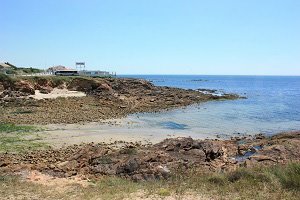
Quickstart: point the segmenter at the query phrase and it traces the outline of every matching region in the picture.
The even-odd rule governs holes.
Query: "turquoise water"
[[[194,105],[184,109],[178,109],[170,111],[157,113],[147,113],[131,115],[130,118],[150,127],[186,131],[193,134],[197,134],[206,133],[222,135],[245,134],[256,134],[258,133],[271,134],[277,133],[281,131],[300,130],[300,77],[270,76],[199,76],[177,75],[130,75],[121,77],[129,77],[140,78],[148,80],[159,86],[166,86],[183,88],[188,89],[197,89],[201,88],[208,89],[216,89],[223,92],[236,93],[248,98],[230,101],[217,101],[202,103],[198,105]]]

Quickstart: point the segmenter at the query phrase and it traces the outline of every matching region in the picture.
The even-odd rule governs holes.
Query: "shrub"
[[[272,169],[272,171],[274,174],[279,180],[283,187],[287,188],[285,189],[290,189],[300,191],[300,163],[291,163],[285,167],[276,167]]]
[[[13,81],[12,78],[11,78],[8,76],[4,74],[1,74],[0,72],[0,82],[12,82]]]

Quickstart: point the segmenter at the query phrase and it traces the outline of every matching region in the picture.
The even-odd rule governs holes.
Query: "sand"
[[[28,96],[38,100],[42,99],[54,99],[60,97],[83,97],[87,95],[83,92],[77,91],[71,91],[67,89],[62,89],[54,88],[50,93],[46,94],[41,93],[39,90],[36,90],[34,95],[32,95]]]
[[[38,133],[43,138],[43,142],[47,143],[54,147],[58,148],[64,146],[83,143],[88,143],[92,142],[97,143],[103,142],[107,143],[111,143],[116,141],[135,142],[140,142],[143,144],[153,143],[157,143],[162,141],[167,138],[186,137],[191,137],[199,139],[205,139],[209,138],[213,139],[217,138],[216,135],[208,134],[199,134],[185,130],[178,130],[166,129],[162,127],[150,127],[138,121],[134,121],[130,118],[126,118],[114,120],[108,120],[102,123],[96,122],[81,124],[52,124],[41,126],[45,130]]]

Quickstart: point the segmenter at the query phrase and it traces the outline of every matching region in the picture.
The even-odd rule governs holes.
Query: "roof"
[[[62,70],[55,70],[58,71],[67,71],[65,72],[72,71],[77,71],[79,70],[71,69],[64,69]]]
[[[48,68],[48,71],[57,71],[68,70],[68,68],[64,66],[60,65],[56,66],[55,66]]]

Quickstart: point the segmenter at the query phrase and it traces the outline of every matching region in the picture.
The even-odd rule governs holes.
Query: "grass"
[[[285,168],[275,167],[271,170],[274,174],[277,177],[284,188],[292,190],[296,190],[296,191],[300,192],[300,164],[298,163],[292,163]]]
[[[292,163],[286,166],[278,166],[269,168],[249,169],[240,169],[234,172],[220,173],[204,173],[193,170],[188,172],[175,174],[168,180],[134,182],[130,180],[116,177],[104,177],[97,181],[92,181],[89,187],[83,187],[76,184],[69,185],[67,191],[59,192],[59,189],[48,186],[47,187],[36,184],[22,182],[15,178],[0,176],[0,195],[5,196],[11,194],[18,196],[30,193],[44,199],[126,199],[124,198],[133,199],[138,196],[142,199],[147,197],[155,199],[173,198],[174,199],[186,199],[187,195],[194,197],[201,197],[205,199],[273,199],[282,199],[297,200],[300,195],[299,179],[300,173],[299,174],[300,163]]]
[[[65,83],[67,83],[71,81],[77,77],[67,76],[29,76],[25,77],[23,76],[21,77],[15,77],[16,80],[26,80],[32,83],[36,83],[42,81],[51,81],[55,87],[56,87]]]
[[[17,125],[4,123],[0,123],[0,133],[7,132],[5,133],[18,132],[26,132],[35,131],[39,130],[37,128],[33,126]]]
[[[0,73],[0,82],[1,82],[9,84],[13,84],[14,83],[14,79],[4,74]]]
[[[26,126],[10,124],[2,124],[4,123],[0,124],[0,153],[5,152],[22,153],[27,151],[48,148],[48,144],[41,142],[41,138],[39,134],[38,133],[39,129],[33,126]]]
[[[8,74],[21,74],[25,73],[26,74],[39,73],[43,72],[43,70],[35,68],[29,67],[17,67],[9,63],[5,63],[11,66],[11,68],[7,69],[6,72]]]

